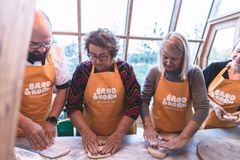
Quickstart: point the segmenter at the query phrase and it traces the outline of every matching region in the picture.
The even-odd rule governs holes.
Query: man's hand
[[[40,125],[36,123],[31,120],[30,120],[24,125],[23,126],[25,127],[22,127],[23,130],[26,138],[30,144],[33,149],[36,150],[42,150],[46,149],[49,144],[50,143],[48,138],[45,133],[45,132],[41,125]]]
[[[54,140],[56,136],[56,125],[52,123],[48,122],[46,122],[43,127],[46,135],[49,139],[49,142],[51,145],[54,144]]]

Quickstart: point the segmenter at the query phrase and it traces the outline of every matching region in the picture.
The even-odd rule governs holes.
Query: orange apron
[[[25,72],[25,76],[23,90],[23,94],[21,104],[20,112],[25,116],[29,118],[35,122],[41,125],[43,125],[48,114],[51,108],[51,102],[52,98],[53,86],[55,83],[55,71],[53,63],[52,64],[51,54],[48,53],[48,55],[47,59],[49,63],[47,65],[39,66],[26,66]],[[23,137],[24,135],[22,129],[18,128],[17,133],[18,137]]]
[[[125,92],[124,88],[116,63],[114,63],[114,72],[108,72],[94,73],[94,65],[92,68],[91,72],[86,89],[84,95],[84,99],[85,103],[84,106],[85,108],[83,113],[84,117],[91,129],[96,135],[101,136],[108,136],[112,134],[115,130],[124,114],[125,110],[124,99]]]
[[[192,108],[190,104],[189,97],[190,97],[189,90],[189,85],[188,80],[186,80],[182,82],[174,82],[166,80],[163,76],[160,76],[160,77],[154,96],[154,101],[152,111],[154,126],[156,131],[159,132],[181,132],[190,120],[192,116],[193,113]]]
[[[239,107],[240,103],[240,82],[237,80],[233,80],[225,79],[223,76],[224,72],[228,70],[230,66],[231,63],[228,63],[225,68],[223,68],[221,72],[217,75],[209,86],[208,91],[208,97],[214,102],[224,108],[227,112],[232,113],[237,111]],[[204,129],[211,128],[235,127],[236,125],[235,123],[222,121],[217,118],[215,113],[211,106],[209,113],[208,117],[207,117],[202,126]]]

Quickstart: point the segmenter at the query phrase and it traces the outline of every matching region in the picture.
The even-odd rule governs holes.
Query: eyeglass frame
[[[109,56],[110,55],[103,55],[95,56],[91,53],[88,53],[87,56],[88,56],[90,60],[95,61],[93,62],[97,61],[98,58],[99,60],[99,61],[103,62],[107,60]],[[103,58],[105,59],[102,59]]]
[[[31,41],[29,45],[31,49],[35,49],[36,50],[42,47],[44,47],[46,50],[50,48],[51,46],[51,45],[55,44],[55,41],[53,40],[48,41],[50,42],[46,42],[40,43]]]

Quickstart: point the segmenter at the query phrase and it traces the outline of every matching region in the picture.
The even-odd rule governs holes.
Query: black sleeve
[[[207,90],[209,86],[213,80],[221,71],[227,64],[230,61],[225,61],[223,62],[218,62],[212,63],[205,69],[203,71],[205,82]]]

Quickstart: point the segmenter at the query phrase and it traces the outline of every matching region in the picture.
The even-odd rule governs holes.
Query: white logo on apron
[[[183,108],[187,106],[187,98],[185,97],[177,97],[173,95],[169,95],[171,94],[167,95],[167,97],[163,99],[162,104],[165,105],[176,108]]]
[[[93,100],[101,100],[105,101],[112,100],[117,98],[117,95],[116,88],[97,88],[95,92],[93,94]]]
[[[45,93],[49,90],[49,85],[50,87],[51,83],[50,81],[45,81],[47,82],[43,82],[29,83],[29,84],[28,88],[25,88],[24,90],[24,94],[27,95],[37,95]]]
[[[235,101],[236,97],[235,95],[228,94],[230,93],[225,93],[225,92],[218,89],[214,91],[211,93],[211,96],[219,101],[224,104],[234,104],[234,99]]]

